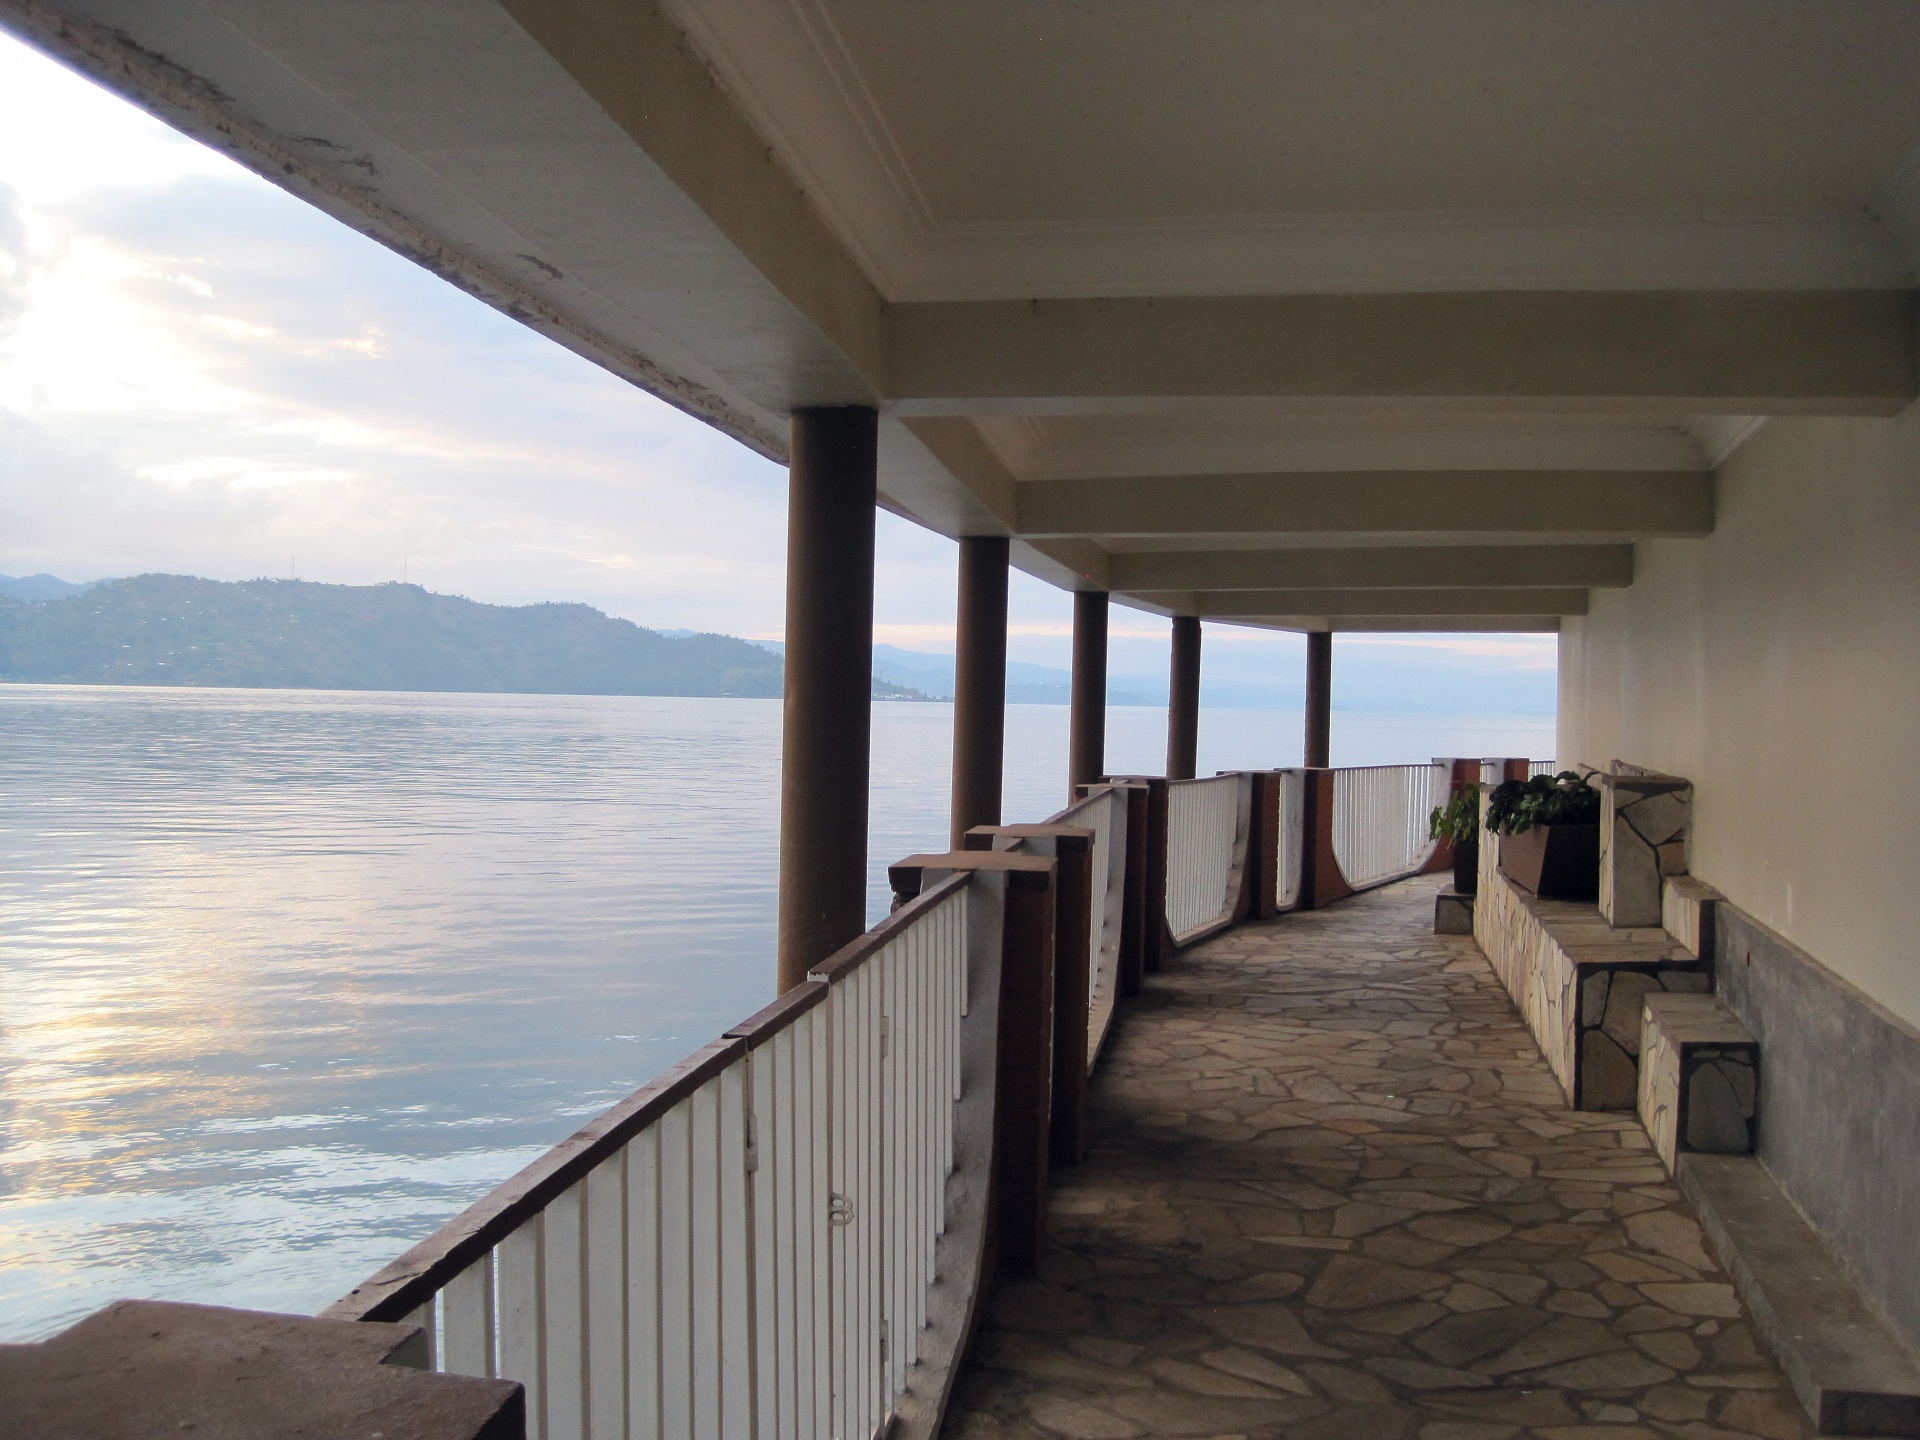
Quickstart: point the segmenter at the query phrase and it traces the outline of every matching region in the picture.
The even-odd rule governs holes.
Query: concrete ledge
[[[120,1301],[41,1343],[0,1347],[0,1440],[146,1440],[161,1435],[191,1435],[194,1440],[244,1440],[297,1435],[312,1440],[363,1440],[375,1434],[410,1440],[520,1440],[525,1434],[524,1391],[517,1382],[424,1372],[426,1340],[418,1325],[326,1319],[154,1301]]]
[[[1756,1159],[1743,1156],[1681,1154],[1676,1176],[1760,1333],[1776,1353],[1795,1392],[1823,1435],[1920,1437],[1920,1367],[1861,1298],[1839,1264]]]

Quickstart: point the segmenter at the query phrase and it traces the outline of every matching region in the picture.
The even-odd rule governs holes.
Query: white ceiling
[[[1889,286],[1906,283],[1912,258],[1882,212],[1904,212],[1903,166],[1920,140],[1920,7],[1907,0],[1459,0],[1215,0],[1200,8],[1142,0],[901,4],[894,0],[669,0],[696,47],[890,300],[1349,289]]]

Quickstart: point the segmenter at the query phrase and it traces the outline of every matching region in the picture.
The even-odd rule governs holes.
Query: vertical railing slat
[[[659,1152],[662,1126],[654,1126],[633,1139],[623,1150],[626,1173],[626,1259],[624,1282],[628,1335],[627,1388],[627,1427],[630,1440],[665,1434],[661,1405],[661,1234]]]
[[[542,1327],[545,1380],[546,1434],[549,1440],[586,1440],[586,1358],[584,1248],[584,1186],[576,1184],[551,1200],[543,1212],[542,1243]]]
[[[585,1359],[587,1376],[585,1433],[593,1440],[624,1440],[628,1432],[627,1213],[627,1161],[623,1152],[596,1166],[585,1181],[585,1309],[587,1340]]]
[[[659,1121],[659,1322],[658,1336],[661,1437],[681,1440],[693,1434],[694,1328],[693,1305],[694,1278],[691,1209],[691,1098],[675,1106]]]
[[[444,1321],[443,1346],[440,1368],[454,1374],[488,1377],[496,1374],[493,1255],[490,1251],[449,1281],[441,1296]]]
[[[496,1251],[497,1310],[499,1330],[498,1373],[504,1378],[521,1382],[526,1388],[526,1416],[528,1440],[543,1440],[547,1437],[543,1289],[544,1215],[536,1215],[503,1239]]]

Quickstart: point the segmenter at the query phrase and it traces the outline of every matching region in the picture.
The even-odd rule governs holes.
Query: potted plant
[[[1453,883],[1456,893],[1463,895],[1476,894],[1479,851],[1480,786],[1476,783],[1462,787],[1452,795],[1445,806],[1433,808],[1430,817],[1430,840],[1452,842]]]
[[[1510,780],[1497,787],[1488,799],[1486,830],[1500,836],[1499,869],[1509,878],[1538,897],[1592,901],[1598,897],[1600,793],[1575,771],[1564,771],[1553,777],[1537,776],[1527,780]]]

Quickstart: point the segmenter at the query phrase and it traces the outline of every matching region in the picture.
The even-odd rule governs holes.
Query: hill
[[[63,597],[30,602],[0,593],[0,681],[434,691],[778,697],[783,687],[780,657],[738,638],[707,634],[670,638],[578,603],[496,607],[399,583],[360,587],[280,580],[229,583],[172,575],[147,575],[101,583]],[[898,686],[881,685],[894,698],[920,698]]]

